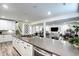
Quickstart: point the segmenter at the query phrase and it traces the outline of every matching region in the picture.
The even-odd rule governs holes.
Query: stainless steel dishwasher
[[[52,56],[52,54],[45,51],[39,48],[35,47],[33,47],[34,52],[33,55],[36,56]]]

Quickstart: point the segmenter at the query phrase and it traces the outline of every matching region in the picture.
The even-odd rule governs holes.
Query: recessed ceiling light
[[[3,3],[2,7],[8,9],[8,6],[4,4]]]
[[[48,11],[48,15],[51,15],[51,11]]]
[[[1,16],[1,18],[5,18],[5,16]]]

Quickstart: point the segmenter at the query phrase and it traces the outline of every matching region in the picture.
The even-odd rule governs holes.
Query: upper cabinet
[[[0,30],[15,30],[15,21],[11,21],[5,20],[0,20]]]

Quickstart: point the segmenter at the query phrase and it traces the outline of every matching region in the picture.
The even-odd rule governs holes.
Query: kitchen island
[[[69,42],[61,40],[56,40],[45,38],[35,37],[31,38],[23,37],[22,40],[28,43],[32,44],[32,45],[44,50],[52,54],[54,54],[58,56],[79,56],[79,49],[76,48],[72,46]]]

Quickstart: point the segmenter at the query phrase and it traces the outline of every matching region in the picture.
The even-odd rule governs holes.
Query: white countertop
[[[23,38],[23,40],[29,43],[39,47],[52,53],[55,53],[62,56],[79,56],[79,49],[78,49],[74,47],[69,43],[66,41],[60,40],[56,40],[45,38],[44,38],[35,37],[30,39],[26,38]]]

